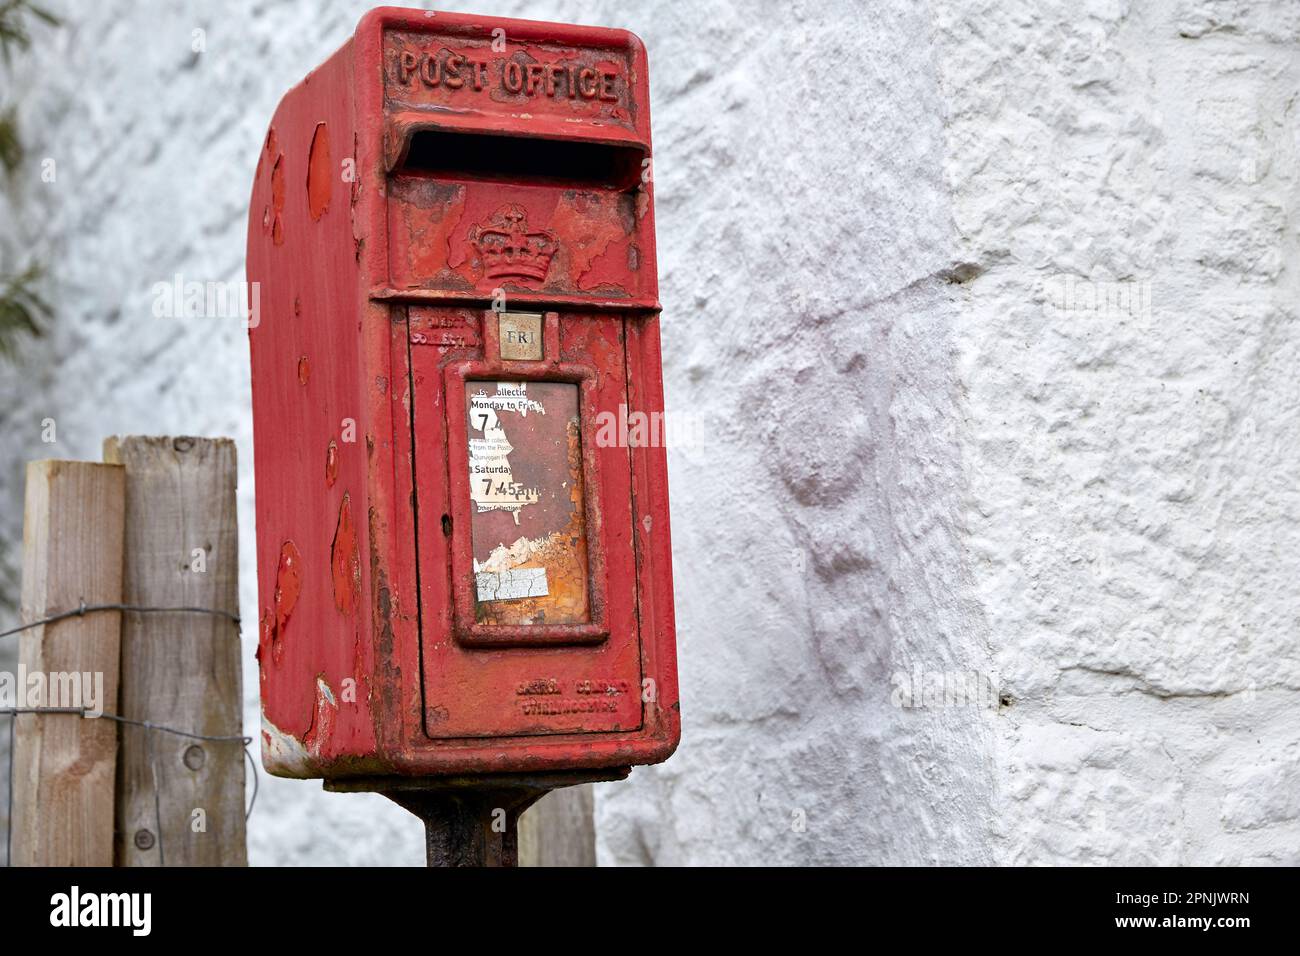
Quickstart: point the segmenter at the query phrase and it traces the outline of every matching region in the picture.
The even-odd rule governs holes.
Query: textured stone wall
[[[995,843],[999,861],[1194,864],[1300,862],[1300,723],[1295,716],[1300,688],[1300,595],[1296,588],[1300,417],[1297,177],[1300,7],[1293,2],[984,2],[934,5],[947,122],[946,168],[961,258],[974,266],[957,311],[954,373],[962,397],[959,439],[967,490],[960,504],[963,563],[972,573],[1007,705],[995,723]]]
[[[596,789],[602,863],[1300,862],[1297,546],[1300,542],[1296,193],[1300,10],[1292,0],[1204,0],[621,4],[615,2],[472,3],[477,12],[629,27],[650,49],[668,406],[704,425],[700,444],[669,450],[685,741],[670,762]],[[346,38],[367,3],[49,3],[68,19],[20,60],[5,97],[19,102],[31,158],[0,203],[0,252],[34,254],[52,266],[53,328],[0,375],[0,591],[14,620],[24,459],[97,456],[100,437],[115,432],[229,434],[239,441],[244,617],[256,617],[246,334],[236,321],[153,318],[154,282],[241,278],[248,186],[277,97]],[[253,863],[419,863],[419,824],[380,797],[323,794],[315,784],[264,777],[249,836]],[[245,628],[247,728],[258,727],[252,628]],[[58,443],[40,441],[45,417],[57,420]],[[41,182],[39,160],[56,160],[57,181]]]

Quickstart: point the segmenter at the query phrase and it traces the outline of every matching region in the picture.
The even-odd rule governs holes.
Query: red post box
[[[246,270],[259,289],[260,317],[251,330],[264,765],[276,775],[390,782],[397,778],[593,771],[598,775],[667,758],[679,737],[665,453],[625,424],[663,411],[646,54],[635,35],[615,30],[385,8],[367,14],[350,40],[284,97],[267,134],[252,193]]]

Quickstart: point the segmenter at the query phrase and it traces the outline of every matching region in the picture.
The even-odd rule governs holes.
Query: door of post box
[[[632,472],[628,448],[599,441],[599,425],[628,406],[623,318],[607,314],[569,311],[497,311],[411,306],[407,310],[419,563],[426,733],[434,738],[626,731],[641,727],[641,656],[632,555]]]
[[[468,130],[427,109],[429,98],[455,96],[404,67],[428,52],[424,37],[392,34],[386,90],[394,109],[388,129],[388,274],[395,295],[406,295],[405,309],[418,559],[424,730],[433,739],[629,732],[643,727],[643,648],[639,622],[631,453],[624,443],[598,441],[599,424],[630,406],[625,324],[651,313],[638,303],[653,302],[653,237],[642,179],[647,148],[631,120],[628,49],[534,46],[500,60],[502,78],[530,70],[555,77],[609,76],[607,98],[549,95],[539,86],[527,120]],[[487,99],[494,109],[511,94],[508,85]],[[528,56],[555,60],[545,69]]]

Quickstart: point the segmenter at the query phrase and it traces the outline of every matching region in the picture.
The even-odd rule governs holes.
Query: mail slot
[[[625,31],[383,8],[366,16],[349,42],[284,97],[267,133],[251,196],[247,278],[258,285],[262,317],[250,331],[256,499],[263,760],[273,774],[302,777],[432,776],[615,768],[664,760],[679,740],[665,449],[632,443],[608,423],[663,412],[646,54],[640,40]]]

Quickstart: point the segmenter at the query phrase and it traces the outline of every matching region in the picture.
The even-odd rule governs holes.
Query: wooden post
[[[126,529],[123,591],[126,603],[154,607],[193,607],[238,613],[238,561],[235,445],[228,439],[125,437],[105,440],[104,459],[126,466]],[[245,865],[245,754],[239,742],[198,740],[123,724],[117,796],[117,865]],[[210,736],[240,735],[242,710],[239,629],[228,617],[188,612],[141,614],[127,611],[122,620],[122,716]]]
[[[519,821],[519,865],[539,867],[592,867],[596,865],[593,791],[591,783],[551,791],[525,812]]]
[[[70,714],[17,714],[13,760],[12,861],[15,865],[58,866],[112,866],[113,860],[114,779],[118,732],[115,722]],[[46,460],[28,463],[26,478],[22,596],[23,620],[31,622],[86,605],[122,603],[122,569],[124,476],[122,467],[95,463]],[[20,673],[27,676],[18,686],[18,707],[82,706],[113,713],[117,701],[120,614],[105,610],[67,619],[23,632],[20,637]],[[33,678],[48,688],[39,698],[25,699]]]

